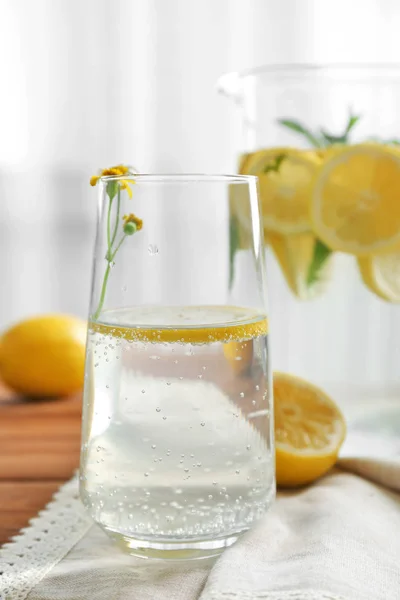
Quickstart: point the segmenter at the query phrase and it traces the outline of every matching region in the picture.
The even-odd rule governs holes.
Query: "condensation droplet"
[[[148,249],[148,253],[153,256],[158,254],[159,253],[159,249],[158,249],[157,245],[153,244],[149,244]]]

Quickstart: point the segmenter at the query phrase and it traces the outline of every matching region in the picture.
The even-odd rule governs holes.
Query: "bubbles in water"
[[[239,394],[240,398],[244,398],[244,393],[242,392]]]
[[[255,388],[256,391],[259,391],[260,387],[259,385],[256,385]]]
[[[252,400],[252,405],[255,406],[256,404],[256,400]]]
[[[246,448],[246,450],[250,450],[251,449],[251,445],[247,445]]]
[[[121,287],[122,291],[122,292],[126,292],[127,290],[127,286],[125,285]]]
[[[161,412],[161,408],[160,407],[156,407],[156,412],[159,412],[157,413]]]
[[[142,389],[141,392],[143,394],[145,394],[146,390],[144,389]]]
[[[216,480],[215,482],[214,480],[212,483],[213,486],[216,486],[217,484]]]
[[[168,418],[165,416],[162,417],[164,421],[165,420]]]
[[[205,426],[205,422],[201,422],[200,424],[203,428]]]
[[[166,384],[168,386],[172,385],[170,384],[172,383],[167,381]]]
[[[144,474],[145,477],[148,477],[149,475],[148,471],[147,473],[146,471]]]
[[[158,249],[157,245],[153,244],[149,244],[148,249],[148,253],[153,256],[158,254],[159,253],[159,249]]]
[[[109,389],[109,385],[104,386],[107,388],[105,389]]]
[[[209,501],[210,500],[214,499],[213,498],[213,497],[210,493],[208,496]]]
[[[200,374],[198,375],[198,379],[202,379],[203,376]]]
[[[202,370],[206,370],[207,367],[206,366],[202,366]]]
[[[189,471],[188,467],[187,469],[186,467],[184,470],[185,473],[188,473]]]
[[[240,474],[240,470],[238,468],[235,472],[235,474],[238,474],[236,475]]]
[[[151,447],[152,449],[156,449],[156,445],[154,444],[152,444]]]

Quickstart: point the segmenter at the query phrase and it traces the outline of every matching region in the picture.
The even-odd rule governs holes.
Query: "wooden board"
[[[35,402],[18,399],[0,385],[0,545],[5,542],[27,524],[50,499],[61,484],[71,477],[79,462],[81,403],[81,396],[56,400]]]

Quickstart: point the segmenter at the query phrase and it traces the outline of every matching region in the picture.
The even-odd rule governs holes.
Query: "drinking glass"
[[[383,435],[399,452],[400,418],[400,348],[397,333],[400,329],[400,246],[381,253],[379,243],[368,253],[357,246],[338,249],[318,236],[314,211],[292,225],[271,217],[272,203],[277,217],[285,217],[284,210],[300,210],[331,182],[332,209],[326,204],[324,216],[331,210],[331,222],[338,224],[341,218],[349,240],[363,229],[364,218],[380,204],[381,209],[374,223],[389,230],[399,218],[400,205],[396,200],[400,193],[400,64],[337,65],[266,65],[259,68],[223,75],[218,82],[218,89],[235,104],[238,119],[237,168],[240,173],[258,175],[263,216],[273,320],[271,326],[275,368],[302,376],[324,387],[341,406],[347,418],[349,429],[378,442]],[[247,243],[243,240],[237,247],[237,261]],[[343,200],[339,209],[334,209],[337,198]],[[240,209],[235,214],[241,220]],[[349,201],[350,211],[344,204]]]
[[[267,339],[268,329],[264,259],[256,178],[249,176],[151,175],[102,176],[99,181],[100,192],[86,361],[80,476],[80,497],[92,517],[119,545],[134,555],[170,558],[197,558],[215,555],[231,544],[268,510],[275,494],[272,395]],[[246,237],[251,240],[245,253],[247,261],[233,266],[229,242],[229,198],[241,203],[246,218]]]

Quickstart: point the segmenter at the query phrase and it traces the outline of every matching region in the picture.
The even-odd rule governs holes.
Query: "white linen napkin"
[[[54,501],[15,542],[5,547],[0,557],[0,599],[9,600],[162,600],[333,600],[400,600],[400,495],[393,490],[400,490],[400,459],[371,458],[366,452],[361,459],[349,452],[340,464],[353,473],[337,469],[313,485],[297,491],[279,492],[277,501],[268,515],[217,560],[176,563],[139,559],[123,554],[97,526],[91,524],[78,499],[76,481],[66,484]]]

